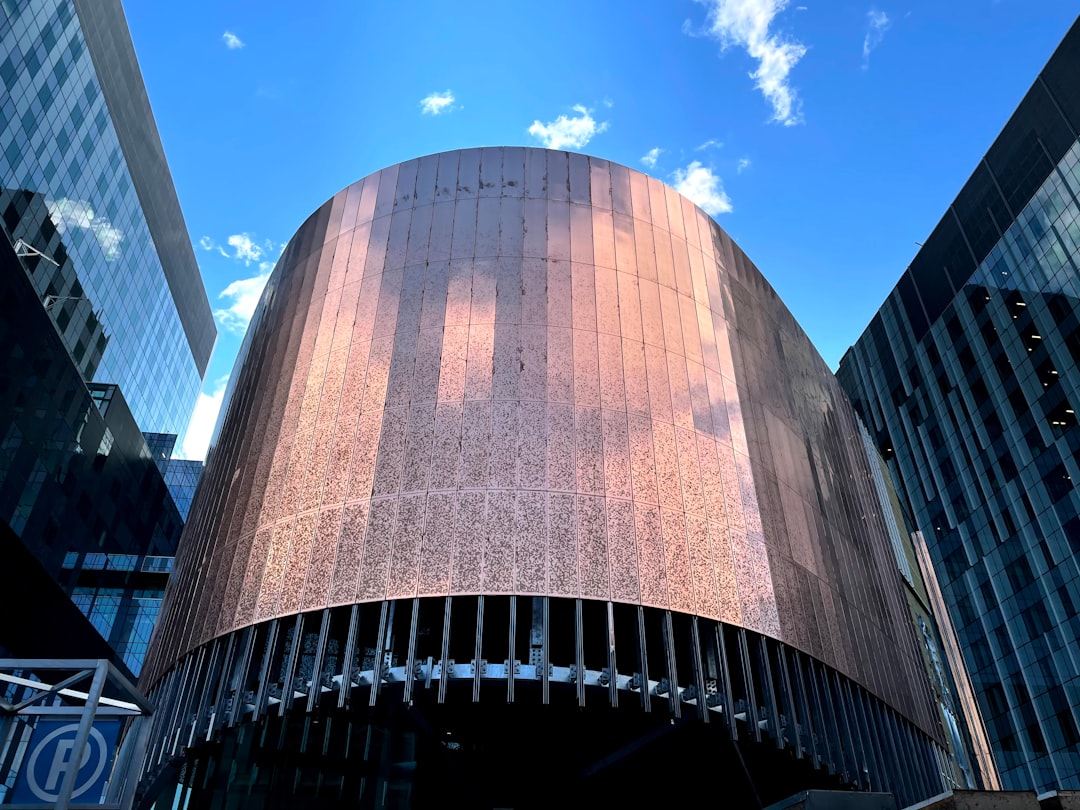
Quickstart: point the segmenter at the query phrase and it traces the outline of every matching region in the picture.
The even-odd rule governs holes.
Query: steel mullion
[[[701,642],[698,623],[698,618],[695,614],[691,619],[691,628],[693,661],[695,669],[695,676],[697,687],[697,702],[700,716],[704,723],[710,723],[709,712],[704,673],[704,668],[701,651]]]
[[[419,597],[414,597],[412,603],[412,610],[410,618],[410,626],[406,660],[406,677],[403,697],[403,701],[407,703],[411,702],[415,677],[415,653],[419,608]]]
[[[341,661],[342,671],[338,699],[338,709],[343,708],[351,695],[352,688],[353,666],[352,662],[354,657],[359,626],[359,618],[360,606],[353,603],[350,614],[349,628]]]
[[[252,719],[256,719],[262,715],[268,696],[270,673],[281,625],[278,618],[271,621],[267,633],[264,654],[260,669]]]
[[[576,673],[575,686],[579,708],[585,706],[585,678],[583,614],[582,601],[579,597],[575,602],[575,665]]]
[[[296,618],[293,641],[288,660],[286,661],[285,676],[282,691],[281,701],[278,708],[278,717],[284,717],[286,710],[292,707],[294,700],[294,687],[295,673],[300,656],[299,652],[301,647],[305,621],[305,614],[299,614]]]
[[[372,682],[369,697],[369,707],[375,706],[381,683],[384,664],[388,611],[388,601],[384,599],[381,603],[380,614],[373,670]]]
[[[509,618],[507,672],[507,703],[514,703],[515,691],[515,671],[517,604],[517,596],[511,595],[509,599]]]
[[[651,697],[649,683],[648,658],[644,616],[644,609],[640,604],[637,608],[638,628],[637,633],[639,648],[639,659],[641,670],[641,691],[643,710],[651,713]]]
[[[735,714],[730,672],[723,624],[716,621],[713,626],[713,634],[716,645],[716,652],[719,657],[718,666],[723,699],[723,711],[725,715],[725,722],[728,727],[729,735],[732,741],[737,741],[738,737],[737,723]]]
[[[448,680],[448,671],[449,665],[448,661],[451,624],[452,601],[453,597],[448,595],[445,599],[445,603],[441,647],[440,679],[439,681],[438,700],[440,704],[445,702]]]

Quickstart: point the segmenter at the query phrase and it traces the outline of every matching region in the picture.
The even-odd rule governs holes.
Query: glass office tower
[[[15,0],[0,4],[0,213],[8,236],[26,260],[43,305],[57,325],[85,379],[119,385],[141,429],[180,435],[187,426],[216,336],[216,330],[139,71],[119,0]]]
[[[884,453],[931,555],[970,672],[1006,788],[1080,789],[1080,658],[1076,657],[1080,628],[1080,440],[1076,412],[1080,405],[1080,26],[1075,24],[864,334],[841,361],[838,376]]]
[[[890,510],[880,500],[855,413],[833,376],[759,271],[713,220],[672,189],[638,172],[596,158],[539,149],[485,148],[429,156],[384,169],[340,191],[304,223],[278,261],[244,342],[142,678],[160,711],[147,763],[148,783],[171,782],[182,807],[416,807],[689,806],[711,796],[735,806],[762,806],[812,786],[892,790],[906,805],[941,792],[945,742],[889,539]]]

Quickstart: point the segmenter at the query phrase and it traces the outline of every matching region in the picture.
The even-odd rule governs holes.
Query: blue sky
[[[163,143],[219,328],[219,339],[184,453],[201,458],[249,314],[281,246],[309,214],[337,190],[383,166],[436,151],[483,145],[546,145],[580,150],[643,170],[678,187],[711,212],[765,274],[832,367],[855,341],[1077,16],[1076,0],[922,0],[870,3],[860,0],[701,0],[514,3],[360,2],[317,0],[306,3],[126,0],[125,10]]]

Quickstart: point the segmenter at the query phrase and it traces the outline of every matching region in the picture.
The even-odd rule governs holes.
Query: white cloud
[[[672,184],[674,188],[712,216],[733,211],[732,203],[722,186],[720,178],[698,161],[693,161],[687,167],[675,170],[672,175]]]
[[[249,234],[245,233],[241,233],[228,236],[227,243],[236,250],[233,258],[243,261],[248,265],[252,261],[258,261],[263,256],[263,248],[252,240]]]
[[[201,460],[205,459],[213,432],[223,401],[228,380],[228,376],[215,380],[211,392],[200,392],[196,405],[180,448],[179,458],[194,460]]]
[[[862,53],[862,69],[868,71],[870,52],[884,41],[885,32],[891,27],[891,20],[885,12],[872,8],[867,14],[867,31],[864,37]]]
[[[578,115],[574,117],[563,115],[558,116],[555,121],[544,124],[537,120],[528,128],[528,133],[539,140],[548,149],[583,149],[593,137],[607,130],[608,122],[597,123],[591,114],[591,110],[580,104],[572,108]]]
[[[69,228],[88,230],[93,234],[107,261],[113,261],[120,256],[120,246],[125,237],[120,229],[112,225],[107,217],[97,216],[90,203],[84,200],[73,200],[66,198],[55,200],[47,200],[46,204],[56,228],[61,235],[65,234]]]
[[[444,92],[433,92],[421,100],[420,103],[422,114],[429,115],[437,115],[459,109],[454,104],[456,100],[452,91],[448,90]]]
[[[226,300],[227,306],[214,311],[214,315],[223,328],[237,334],[243,334],[247,327],[255,310],[273,266],[271,262],[263,262],[259,264],[260,272],[257,276],[240,279],[232,282],[219,293],[218,298]]]
[[[222,34],[222,39],[228,49],[232,50],[237,49],[241,49],[245,47],[245,44],[237,35],[227,30]]]
[[[740,174],[751,166],[751,160],[746,157],[739,159],[737,166],[737,174]]]
[[[659,156],[663,150],[658,147],[654,147],[647,152],[640,160],[647,168],[652,169],[656,166]]]
[[[696,0],[707,6],[707,19],[708,33],[719,40],[724,50],[737,45],[759,63],[757,69],[750,74],[756,85],[773,107],[773,120],[788,127],[802,122],[801,102],[796,91],[789,83],[789,74],[806,52],[806,46],[795,40],[788,39],[769,30],[775,19],[788,5],[788,0]]]
[[[704,142],[695,148],[695,151],[701,151],[712,148],[720,148],[724,145],[721,141],[714,139],[709,139]]]
[[[253,262],[260,262],[265,257],[279,255],[284,251],[285,243],[278,244],[269,239],[258,241],[246,232],[228,236],[226,242],[232,251],[208,236],[202,236],[197,244],[205,251],[217,251],[223,258],[243,262],[247,267]]]

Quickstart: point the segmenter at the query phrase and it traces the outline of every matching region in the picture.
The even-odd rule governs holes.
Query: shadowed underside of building
[[[631,169],[580,155],[524,148],[490,148],[434,155],[387,168],[342,190],[309,218],[284,251],[245,339],[143,679],[160,709],[147,776],[186,794],[191,806],[549,806],[553,800],[690,798],[716,779],[752,806],[816,785],[892,790],[908,803],[940,792],[942,741],[856,419],[832,375],[759,272],[714,221],[670,188]]]

